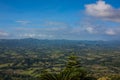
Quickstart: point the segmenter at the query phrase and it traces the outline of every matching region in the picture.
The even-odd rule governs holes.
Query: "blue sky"
[[[120,40],[120,14],[120,4],[119,6],[120,1],[118,0],[70,0],[0,0],[0,39],[29,38],[48,39],[60,39],[89,40]]]

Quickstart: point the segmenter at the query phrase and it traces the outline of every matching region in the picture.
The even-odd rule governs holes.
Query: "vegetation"
[[[84,41],[66,40],[48,40],[28,39],[24,39],[16,40],[18,39],[6,40],[2,39],[1,41],[0,39],[0,80],[120,80],[120,42],[118,41]]]
[[[41,80],[97,80],[95,78],[87,75],[87,71],[82,67],[80,66],[79,61],[78,61],[76,56],[70,56],[65,69],[62,69],[64,70],[59,73],[47,73],[41,76]]]

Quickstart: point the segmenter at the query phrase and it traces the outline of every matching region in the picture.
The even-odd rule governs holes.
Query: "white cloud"
[[[84,21],[79,24],[79,25],[81,29],[81,31],[86,32],[89,34],[98,34],[99,30],[98,24],[96,24],[92,22],[86,20],[82,20]]]
[[[68,23],[63,22],[51,21],[46,21],[41,25],[43,26],[47,29],[44,30],[52,31],[56,31],[63,30],[69,27],[71,25],[66,24]]]
[[[21,38],[38,38],[42,39],[47,38],[52,38],[54,36],[47,34],[49,35],[45,34],[35,33],[23,33],[19,35]]]
[[[116,9],[114,8],[110,5],[105,3],[105,1],[100,0],[95,4],[91,4],[85,5],[86,9],[86,13],[89,15],[96,17],[98,17],[105,20],[115,21],[116,22],[120,22],[120,9]]]
[[[23,25],[29,24],[31,22],[29,21],[23,20],[19,20],[15,22],[22,24]]]
[[[110,35],[116,35],[117,34],[114,30],[110,29],[109,29],[105,31],[105,34]]]
[[[29,33],[25,33],[25,34],[20,35],[23,37],[35,37],[37,35]]]
[[[10,35],[6,32],[0,31],[0,37],[6,37]]]
[[[46,21],[45,24],[47,26],[66,26],[68,24],[61,22],[50,21]]]
[[[91,33],[96,33],[96,32],[93,27],[87,27],[86,29],[89,33],[93,34]]]

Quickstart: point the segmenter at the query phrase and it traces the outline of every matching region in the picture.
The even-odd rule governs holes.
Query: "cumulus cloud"
[[[29,24],[31,22],[29,21],[23,20],[19,20],[15,22],[22,24],[23,25]]]
[[[105,3],[105,1],[99,0],[97,3],[93,4],[91,4],[85,5],[86,9],[86,13],[89,15],[100,18],[106,20],[108,20],[116,22],[120,22],[120,9],[116,9],[109,4]]]

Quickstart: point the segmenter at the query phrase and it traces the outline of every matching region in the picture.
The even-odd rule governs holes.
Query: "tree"
[[[75,79],[70,79],[73,80],[85,80],[85,79],[87,76],[87,72],[85,68],[81,66],[81,64],[77,56],[73,55],[72,55],[68,57],[68,61],[66,67],[66,68],[63,72],[65,71],[70,72],[71,72],[71,73],[70,77],[71,76]]]
[[[80,61],[79,61],[77,56],[71,55],[73,56],[69,56],[68,59],[67,64],[65,70],[64,68],[62,72],[61,70],[61,72],[57,74],[58,73],[51,73],[45,74],[41,76],[41,80],[98,80],[92,77],[87,76],[87,72],[84,68],[80,66]]]

